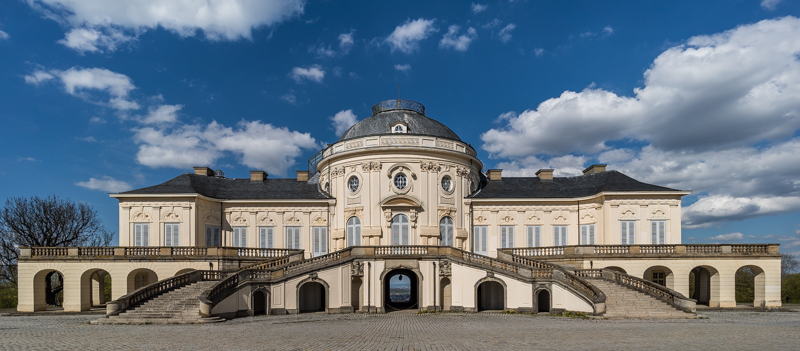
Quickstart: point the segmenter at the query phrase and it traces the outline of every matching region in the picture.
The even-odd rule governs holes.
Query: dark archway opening
[[[689,282],[690,298],[697,300],[697,304],[707,306],[709,305],[711,288],[711,274],[709,270],[703,267],[696,267],[690,271]]]
[[[253,293],[253,315],[267,315],[267,298],[266,294],[262,291],[257,291]]]
[[[402,269],[389,272],[384,278],[384,306],[386,312],[419,308],[418,299],[418,283],[416,274],[410,270]]]
[[[504,310],[504,288],[500,283],[492,281],[487,281],[480,284],[477,289],[477,305],[478,311],[491,310]]]
[[[361,298],[362,294],[362,279],[359,277],[354,277],[351,282],[351,306],[354,312],[360,311],[362,304]]]
[[[543,289],[538,292],[537,299],[537,312],[550,312],[550,292],[546,290]]]
[[[325,312],[326,308],[325,299],[325,288],[322,284],[315,282],[311,282],[304,284],[300,287],[299,296],[299,304],[298,308],[300,313],[319,312]]]
[[[60,272],[56,271],[48,272],[45,278],[45,299],[46,305],[50,306],[63,307],[63,287],[64,283],[63,276]]]
[[[452,286],[451,282],[449,278],[442,278],[440,285],[440,292],[441,310],[446,311],[450,311],[452,304]]]

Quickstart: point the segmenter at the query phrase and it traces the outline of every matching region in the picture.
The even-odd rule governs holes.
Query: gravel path
[[[800,313],[762,312],[704,312],[708,319],[679,320],[592,320],[524,315],[443,313],[437,314],[393,313],[381,315],[346,314],[315,314],[242,318],[218,324],[194,325],[88,325],[89,321],[98,317],[85,315],[0,317],[0,349],[15,350],[239,350],[262,349],[292,350],[313,349],[434,350],[540,349],[655,350],[711,349],[746,350],[798,349],[800,344]]]

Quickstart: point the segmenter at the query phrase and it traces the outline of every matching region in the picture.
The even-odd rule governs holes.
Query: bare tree
[[[781,260],[781,272],[782,278],[789,274],[797,272],[800,267],[800,263],[798,262],[793,254],[783,254]]]
[[[75,203],[54,195],[44,198],[36,196],[29,198],[8,198],[5,205],[0,211],[0,280],[6,280],[17,286],[17,260],[19,256],[19,247],[52,247],[75,246],[106,246],[110,244],[114,233],[103,226],[95,210],[90,205],[83,203]]]

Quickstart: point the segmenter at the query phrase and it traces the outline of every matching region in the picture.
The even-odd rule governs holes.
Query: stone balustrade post
[[[768,245],[768,250],[767,252],[771,254],[778,254],[779,252],[779,244],[772,244]]]
[[[172,254],[172,248],[170,247],[161,247],[160,250],[159,255],[162,256],[171,256]]]
[[[79,248],[75,247],[76,248],[68,248],[67,250],[68,256],[72,257],[76,257],[79,256]]]
[[[720,252],[724,254],[728,254],[732,253],[732,246],[730,245],[720,245]]]
[[[629,248],[629,254],[639,254],[641,253],[641,249],[639,245],[630,245]]]
[[[575,246],[568,246],[564,247],[564,255],[573,255],[576,253]]]
[[[684,245],[675,245],[674,253],[677,254],[686,254],[686,246]]]
[[[115,247],[114,249],[113,247],[113,252],[114,256],[125,256],[125,251],[126,251],[124,247]]]
[[[20,253],[19,257],[22,258],[30,258],[32,255],[31,251],[33,251],[29,248],[20,248]]]

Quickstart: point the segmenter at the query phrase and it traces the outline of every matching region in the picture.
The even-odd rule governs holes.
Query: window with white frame
[[[361,246],[361,220],[357,217],[353,216],[348,219],[347,226],[347,242],[348,246]]]
[[[567,246],[567,226],[559,225],[555,225],[553,228],[553,246]]]
[[[445,216],[440,221],[440,246],[453,246],[453,242],[454,226],[453,220],[449,217]]]
[[[313,257],[321,256],[328,253],[327,245],[328,239],[327,231],[328,227],[312,227],[313,253]]]
[[[206,226],[206,247],[217,247],[221,245],[221,232],[220,227],[216,226]]]
[[[527,226],[526,230],[527,232],[527,247],[541,247],[541,226]]]
[[[488,226],[473,226],[473,252],[477,254],[488,255],[488,242],[487,238]]]
[[[636,221],[621,221],[621,245],[632,245],[636,244]]]
[[[149,246],[149,223],[134,223],[134,246]]]
[[[179,231],[180,223],[164,223],[164,246],[179,246]]]
[[[514,226],[500,226],[500,248],[514,248]]]
[[[665,231],[666,225],[666,221],[660,220],[651,221],[651,244],[666,244],[665,237],[666,236]]]
[[[584,224],[580,226],[580,245],[595,245],[595,224]]]
[[[274,241],[273,239],[274,227],[259,227],[259,248],[274,248]]]
[[[301,227],[286,227],[286,249],[301,249]]]
[[[233,247],[247,247],[247,227],[233,227],[232,244]]]

